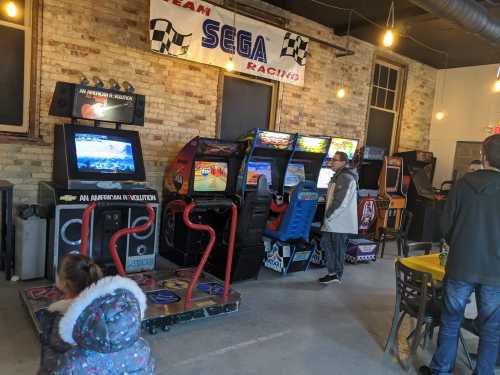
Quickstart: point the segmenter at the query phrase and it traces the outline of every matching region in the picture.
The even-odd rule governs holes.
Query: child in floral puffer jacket
[[[62,259],[58,275],[57,286],[65,295],[65,299],[50,305],[47,312],[39,316],[42,329],[42,356],[41,365],[38,375],[52,374],[63,375],[97,374],[110,375],[129,373],[148,375],[155,373],[155,365],[148,344],[140,337],[141,329],[141,321],[146,309],[146,296],[133,280],[118,276],[101,278],[102,274],[98,266],[87,257],[76,254],[70,254]]]

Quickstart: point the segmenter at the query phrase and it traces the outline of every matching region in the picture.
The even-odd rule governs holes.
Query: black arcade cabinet
[[[121,123],[141,125],[144,119],[138,120],[137,113],[144,110],[144,97],[131,93],[95,87],[58,82],[51,105],[50,115],[72,117],[71,124],[55,125],[54,140],[53,181],[39,183],[39,203],[48,209],[49,217],[47,276],[52,279],[55,275],[61,257],[71,252],[79,252],[82,215],[85,208],[90,202],[112,202],[118,205],[98,208],[93,212],[90,223],[89,256],[105,268],[112,267],[113,263],[107,247],[112,234],[122,228],[129,228],[143,224],[148,220],[147,210],[136,203],[149,203],[156,213],[158,209],[158,197],[156,191],[146,186],[141,144],[138,132],[119,129]],[[119,255],[128,273],[154,269],[158,247],[157,229],[158,217],[147,233],[135,233],[122,238],[118,244]],[[97,127],[101,121],[118,123],[115,129]],[[94,126],[77,125],[78,118],[94,121]]]
[[[433,156],[432,152],[422,151],[411,151],[394,154],[404,159],[404,174],[408,181],[407,204],[407,209],[414,214],[408,237],[413,241],[438,242],[441,237],[439,219],[444,208],[445,196],[440,194],[434,190],[432,184],[435,168],[436,160]]]
[[[217,242],[212,254],[217,253],[218,247],[223,246],[227,243],[228,230],[231,217],[231,204],[235,202],[235,193],[236,177],[238,173],[241,161],[243,145],[237,142],[226,141],[209,138],[196,137],[186,144],[165,172],[161,246],[161,254],[180,266],[193,266],[198,264],[208,243],[209,236],[204,232],[190,230],[185,224],[183,218],[184,207],[194,200],[199,199],[210,202],[210,207],[195,209],[191,215],[192,223],[211,225],[217,235]],[[206,267],[210,268],[210,261]]]

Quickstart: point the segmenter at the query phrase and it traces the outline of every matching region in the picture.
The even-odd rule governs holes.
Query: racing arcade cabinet
[[[272,203],[270,210],[280,215],[269,224],[264,232],[268,242],[268,247],[264,263],[266,267],[285,274],[290,272],[307,270],[315,247],[310,243],[309,235],[319,196],[316,187],[320,170],[326,156],[330,141],[329,137],[316,137],[297,135],[297,140],[286,171],[283,189],[285,195],[284,204]]]
[[[408,235],[409,240],[422,242],[439,242],[441,236],[439,228],[440,217],[444,207],[446,196],[435,191],[432,185],[436,161],[431,152],[421,151],[410,151],[396,154],[396,156],[402,157],[404,161],[404,175],[408,177],[409,183],[407,197],[407,209],[413,213],[412,223]]]
[[[164,196],[161,238],[162,242],[160,252],[164,256],[180,266],[193,266],[198,264],[209,241],[207,232],[193,231],[184,222],[183,215],[186,206],[196,200],[210,201],[211,203],[203,208],[199,207],[189,216],[194,223],[211,226],[217,235],[217,241],[215,248],[227,242],[228,230],[231,219],[231,205],[234,200],[236,179],[241,161],[242,153],[242,143],[226,141],[208,138],[195,137],[183,147],[172,164],[166,169],[164,181]]]

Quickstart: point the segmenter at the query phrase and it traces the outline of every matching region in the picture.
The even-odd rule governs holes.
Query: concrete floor
[[[325,271],[317,268],[283,277],[274,272],[263,269],[258,280],[239,283],[234,286],[242,295],[241,310],[236,314],[173,326],[170,332],[150,336],[145,334],[152,347],[157,363],[157,375],[215,374],[219,375],[282,374],[286,375],[305,374],[350,374],[400,374],[405,373],[394,358],[383,358],[383,347],[389,331],[393,311],[394,297],[393,247],[391,245],[385,258],[374,263],[355,265],[346,265],[343,283],[324,286],[317,283],[317,278],[323,275]],[[31,322],[18,296],[18,289],[28,284],[22,283],[9,283],[2,280],[0,287],[0,369],[1,375],[20,374],[35,374],[39,359],[39,344]],[[464,365],[463,358],[458,358],[456,374],[470,374]],[[428,363],[431,352],[419,352],[417,363]],[[465,336],[470,349],[475,349],[478,340],[472,336]],[[405,344],[400,345],[403,359],[407,349]],[[408,332],[409,327],[403,327],[403,335]]]

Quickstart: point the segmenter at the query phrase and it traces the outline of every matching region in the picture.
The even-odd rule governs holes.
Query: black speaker
[[[49,114],[53,116],[68,117],[72,117],[73,104],[75,91],[75,84],[64,82],[57,82],[49,110]]]
[[[138,125],[142,126],[144,125],[145,105],[145,96],[143,95],[136,95],[135,111],[134,112],[133,125]]]

